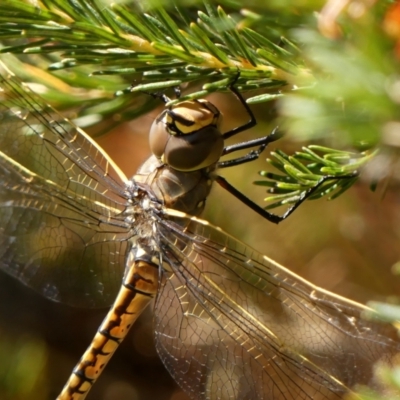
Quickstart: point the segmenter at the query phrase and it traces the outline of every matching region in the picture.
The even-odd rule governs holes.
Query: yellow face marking
[[[167,114],[166,116],[166,120],[168,124],[174,123],[177,129],[183,134],[189,134],[193,132],[197,131],[208,126],[217,125],[219,117],[219,114],[216,114],[200,102],[198,101],[186,101],[179,104],[172,109],[173,113],[180,116],[180,118],[187,121],[187,124],[182,124],[176,119]]]

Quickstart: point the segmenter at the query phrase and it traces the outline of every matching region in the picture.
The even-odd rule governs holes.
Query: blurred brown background
[[[215,187],[208,201],[204,218],[316,284],[334,292],[358,301],[383,300],[400,293],[400,279],[391,273],[391,266],[400,259],[400,221],[399,196],[395,187],[388,190],[383,198],[379,190],[375,194],[361,181],[332,203],[324,199],[305,203],[286,221],[276,226],[264,220],[219,187]],[[0,274],[0,381],[0,400],[53,400],[62,388],[72,369],[86,348],[107,310],[79,310],[47,301],[4,274]],[[139,320],[88,396],[87,400],[186,400],[187,398],[175,384],[160,362],[154,349],[152,333],[152,311],[150,307]],[[121,129],[99,139],[100,143],[129,177],[137,167],[149,154],[147,144],[147,131],[156,113],[127,124]],[[259,179],[257,171],[268,168],[266,161],[268,148],[258,161],[221,171],[229,181],[260,205],[266,195],[263,188],[252,185],[252,181]],[[225,115],[225,131],[246,121],[247,117],[232,95],[219,95],[211,98]],[[267,122],[273,115],[273,104],[266,104],[252,107],[259,121],[258,126],[234,140],[240,141],[265,135],[274,127]],[[300,148],[302,143],[290,143],[284,139],[272,144],[271,149],[278,147],[290,152]]]

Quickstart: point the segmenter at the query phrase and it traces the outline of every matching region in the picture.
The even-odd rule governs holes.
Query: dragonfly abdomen
[[[113,305],[98,330],[92,342],[73,371],[57,400],[83,400],[124,338],[135,321],[157,293],[158,287],[158,265],[153,261],[151,252],[139,247],[132,249],[128,258],[126,272],[121,288]]]

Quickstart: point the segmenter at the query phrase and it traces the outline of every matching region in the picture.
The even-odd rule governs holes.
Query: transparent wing
[[[100,148],[83,132],[59,115],[38,96],[31,91],[0,64],[0,150],[0,268],[23,282],[48,298],[77,306],[93,307],[111,304],[120,285],[128,246],[127,240],[131,235],[131,228],[125,223],[123,215],[127,202],[124,191],[125,177]]]
[[[316,287],[218,229],[201,220],[183,218],[178,225],[173,222],[159,221],[160,246],[163,250],[164,276],[155,309],[156,346],[162,360],[175,380],[195,399],[294,399],[338,399],[350,388],[359,383],[371,383],[373,362],[380,360],[390,361],[391,357],[400,350],[399,344],[388,337],[396,334],[392,327],[362,320],[359,314],[367,308]]]

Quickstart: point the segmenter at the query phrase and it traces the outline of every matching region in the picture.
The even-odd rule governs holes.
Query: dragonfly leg
[[[296,210],[301,204],[315,193],[325,182],[329,180],[342,179],[354,179],[358,175],[357,171],[348,175],[338,176],[325,176],[320,179],[314,186],[306,190],[300,195],[298,200],[293,204],[289,208],[282,216],[272,213],[266,210],[255,203],[242,193],[234,187],[224,178],[220,176],[215,176],[215,181],[222,187],[234,196],[239,200],[264,218],[273,223],[278,224],[284,220]]]
[[[143,256],[141,259],[134,259],[127,271],[120,290],[114,303],[101,325],[92,342],[73,371],[57,400],[83,400],[122,341],[135,321],[157,292],[159,275],[158,266],[150,261],[143,260]]]
[[[223,161],[219,161],[217,164],[217,169],[230,167],[235,166],[252,161],[258,158],[264,150],[268,144],[277,140],[281,138],[282,134],[278,131],[278,127],[275,127],[273,131],[268,135],[264,137],[247,141],[228,146],[224,148],[222,156],[229,154],[236,151],[258,146],[258,148],[249,152],[244,156],[229,160]]]
[[[239,74],[230,85],[229,88],[231,92],[232,92],[242,105],[250,118],[248,122],[223,134],[224,141],[225,140],[239,133],[254,127],[257,123],[256,119],[252,111],[246,101],[243,97],[239,90],[234,86],[239,76]]]

